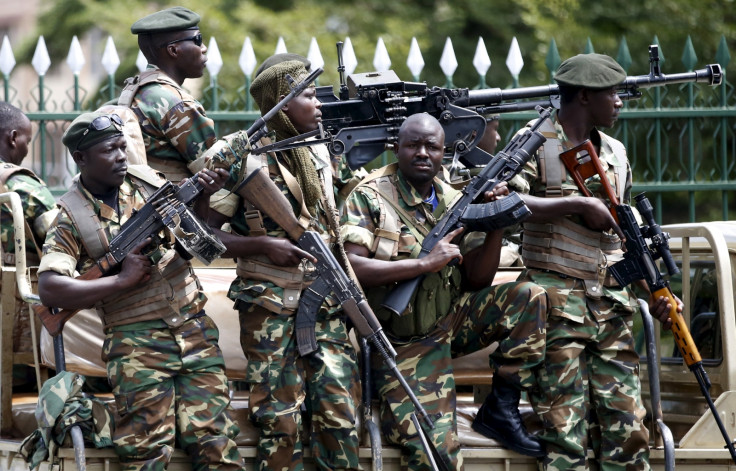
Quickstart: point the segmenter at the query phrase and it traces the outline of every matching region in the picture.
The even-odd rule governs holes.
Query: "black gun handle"
[[[387,295],[382,304],[383,307],[389,310],[393,313],[399,316],[405,311],[414,293],[417,289],[424,278],[423,274],[412,279],[403,281],[397,284],[391,292]]]

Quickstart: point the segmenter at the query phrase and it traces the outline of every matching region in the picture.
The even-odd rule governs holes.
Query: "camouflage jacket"
[[[550,301],[550,315],[563,317],[575,322],[582,322],[585,312],[591,310],[598,321],[633,313],[638,305],[634,293],[628,288],[621,288],[617,286],[603,286],[601,298],[594,298],[587,295],[585,289],[581,287],[581,280],[541,270],[528,269],[522,274],[521,279],[529,279],[541,285],[547,290]],[[614,139],[594,128],[590,139],[600,143],[599,159],[612,187],[624,203],[629,202],[632,183],[631,171],[625,152],[615,152],[612,144]],[[552,122],[557,135],[557,141],[548,135],[548,141],[525,166],[520,174],[523,179],[521,190],[525,193],[540,197],[546,197],[546,187],[542,177],[544,173],[540,168],[540,156],[556,145],[559,152],[570,147],[566,134],[555,116]],[[568,172],[563,172],[561,186],[563,196],[584,196],[580,191]],[[587,187],[595,197],[608,200],[598,177],[593,177],[586,182]],[[623,166],[625,170],[625,177],[621,179],[614,168]],[[582,224],[580,219],[569,216],[575,223]],[[618,142],[618,148],[624,149]]]
[[[58,211],[55,199],[44,182],[37,177],[31,170],[20,167],[10,163],[2,162],[2,171],[15,171],[5,182],[6,191],[13,191],[19,194],[23,207],[23,213],[29,227],[34,232],[26,235],[26,248],[28,260],[38,262],[38,255],[45,239],[47,230],[53,222]],[[12,217],[9,207],[3,204],[0,208],[0,229],[2,233],[2,249],[4,254],[15,254],[14,233]],[[11,262],[7,258],[6,263]]]
[[[433,212],[431,205],[423,201],[421,196],[396,168],[396,163],[379,171],[389,173],[387,177],[395,189],[397,199],[392,202],[386,201],[395,196],[381,190],[372,176],[362,182],[351,194],[346,202],[341,219],[341,236],[345,243],[352,243],[366,248],[375,257],[377,235],[386,230],[385,219],[390,216],[387,206],[398,205],[406,216],[414,219],[409,224],[399,212],[397,251],[388,260],[394,261],[417,257],[424,237],[444,214],[450,201],[456,196],[457,192],[436,176],[434,186],[439,203]],[[367,298],[387,332],[402,339],[424,335],[449,311],[450,307],[461,294],[461,274],[459,268],[447,266],[438,273],[426,274],[420,287],[414,295],[406,311],[400,317],[393,315],[380,305],[391,286],[381,286],[365,290]],[[463,244],[460,251],[467,252],[467,247]]]
[[[153,159],[177,161],[186,164],[193,162],[216,141],[216,136],[213,121],[205,115],[205,111],[201,104],[175,82],[160,70],[157,81],[142,86],[135,95],[130,106],[139,119],[148,158]],[[155,65],[148,64],[148,69],[157,69]],[[157,169],[154,161],[148,163]]]
[[[88,253],[79,230],[65,208],[61,208],[55,226],[49,230],[44,246],[44,252],[38,272],[53,271],[66,276],[75,276],[75,271],[82,274],[92,268],[96,262]],[[145,205],[145,198],[128,174],[118,191],[117,210],[104,203],[92,195],[83,185],[78,184],[83,196],[90,202],[108,241],[113,239],[119,232],[121,228],[131,217],[134,211]],[[165,234],[159,234],[162,242],[149,256],[155,266],[160,260],[170,258],[167,253],[174,250],[173,244]],[[194,300],[180,309],[182,316],[198,313],[203,307],[207,300],[201,288]]]

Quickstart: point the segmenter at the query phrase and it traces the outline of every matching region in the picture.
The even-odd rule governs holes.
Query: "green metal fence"
[[[736,153],[734,91],[725,74],[724,83],[716,88],[694,83],[646,89],[641,100],[627,101],[615,128],[606,131],[626,144],[634,175],[634,194],[647,191],[655,207],[657,219],[662,223],[734,219],[736,179],[734,164]],[[122,81],[111,74],[92,97],[79,85],[76,75],[73,87],[61,101],[52,96],[41,75],[29,101],[21,104],[16,98],[10,77],[6,74],[4,78],[5,99],[19,105],[36,124],[30,156],[25,163],[42,176],[56,193],[64,192],[76,170],[71,158],[61,144],[60,137],[69,122],[83,110],[93,109],[119,94]],[[254,110],[247,92],[251,76],[245,76],[243,85],[234,90],[223,90],[215,76],[210,78],[210,85],[202,91],[201,100],[216,123],[218,135],[247,127],[259,114]],[[671,64],[661,55],[664,73],[672,73],[695,70],[697,64],[718,62],[726,73],[730,62],[730,54],[723,37],[714,57],[698,61],[688,37],[679,65]],[[532,112],[516,112],[502,115],[502,132],[507,139],[524,123],[536,115]],[[641,75],[646,71],[628,71],[631,61],[626,41],[622,40],[617,59],[630,75]],[[551,82],[560,59],[553,39],[546,62]],[[453,84],[458,87],[476,87],[476,84]],[[589,41],[585,52],[594,52]],[[486,83],[481,75],[480,84]]]

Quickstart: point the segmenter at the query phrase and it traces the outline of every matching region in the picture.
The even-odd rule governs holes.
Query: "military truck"
[[[670,247],[682,273],[669,279],[674,291],[685,303],[685,316],[712,384],[710,391],[729,437],[736,437],[736,321],[734,303],[736,259],[736,221],[663,226],[663,230],[671,234]],[[641,322],[637,337],[642,360],[641,376],[645,401],[651,420],[648,425],[652,434],[651,461],[654,469],[736,469],[733,461],[694,376],[684,363],[670,333],[655,325],[650,340],[644,333],[646,323]],[[19,299],[13,289],[2,289],[2,303],[0,355],[0,470],[25,470],[29,466],[18,452],[21,441],[38,427],[35,416],[37,394],[11,394],[12,363],[33,363],[40,378],[47,377],[55,362],[53,339],[39,327],[34,358],[22,357],[12,352],[13,315],[15,302],[39,302],[27,280],[30,269],[25,266],[22,256],[17,256],[17,266],[2,266],[2,287],[18,284]],[[487,351],[455,359],[458,394],[458,428],[467,470],[537,470],[537,460],[503,449],[499,444],[472,431],[470,424],[492,381],[492,373],[487,364]],[[200,266],[196,269],[209,298],[207,311],[218,323],[228,376],[233,382],[232,402],[241,431],[236,440],[249,469],[256,469],[255,456],[256,431],[248,419],[248,393],[242,382],[246,363],[239,345],[237,314],[226,294],[235,269],[221,260],[208,267]],[[93,311],[84,310],[66,324],[63,334],[66,369],[85,375],[90,382],[104,383],[105,371],[100,356],[103,337],[99,319]],[[71,440],[41,465],[41,469],[73,470],[84,469],[116,470],[120,466],[112,448],[98,449]],[[360,457],[364,470],[399,470],[400,454],[398,448],[379,444],[380,438],[364,423],[378,420],[367,415],[361,418],[363,435]],[[0,202],[14,207],[17,246],[24,240],[19,197],[7,193],[0,196]],[[177,449],[169,470],[191,469],[186,453]],[[493,283],[507,282],[518,277],[519,269],[501,269]],[[522,407],[530,431],[538,427],[528,405]],[[102,391],[94,394],[113,406],[110,394]],[[307,470],[313,468],[307,451]]]

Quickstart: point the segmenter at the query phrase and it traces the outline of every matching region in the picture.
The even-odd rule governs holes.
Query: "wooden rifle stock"
[[[618,199],[603,169],[599,158],[591,141],[588,139],[579,145],[561,153],[560,158],[581,192],[589,197],[593,196],[591,191],[585,186],[585,181],[595,175],[599,176],[605,192],[609,199],[610,203],[609,210],[617,223],[620,222],[617,214],[615,208],[619,203]]]
[[[31,304],[31,307],[51,336],[55,337],[61,333],[66,322],[79,312],[82,309],[64,309],[54,313],[51,308],[40,304]],[[75,279],[84,280],[92,280],[100,278],[105,274],[96,263],[92,268]]]

